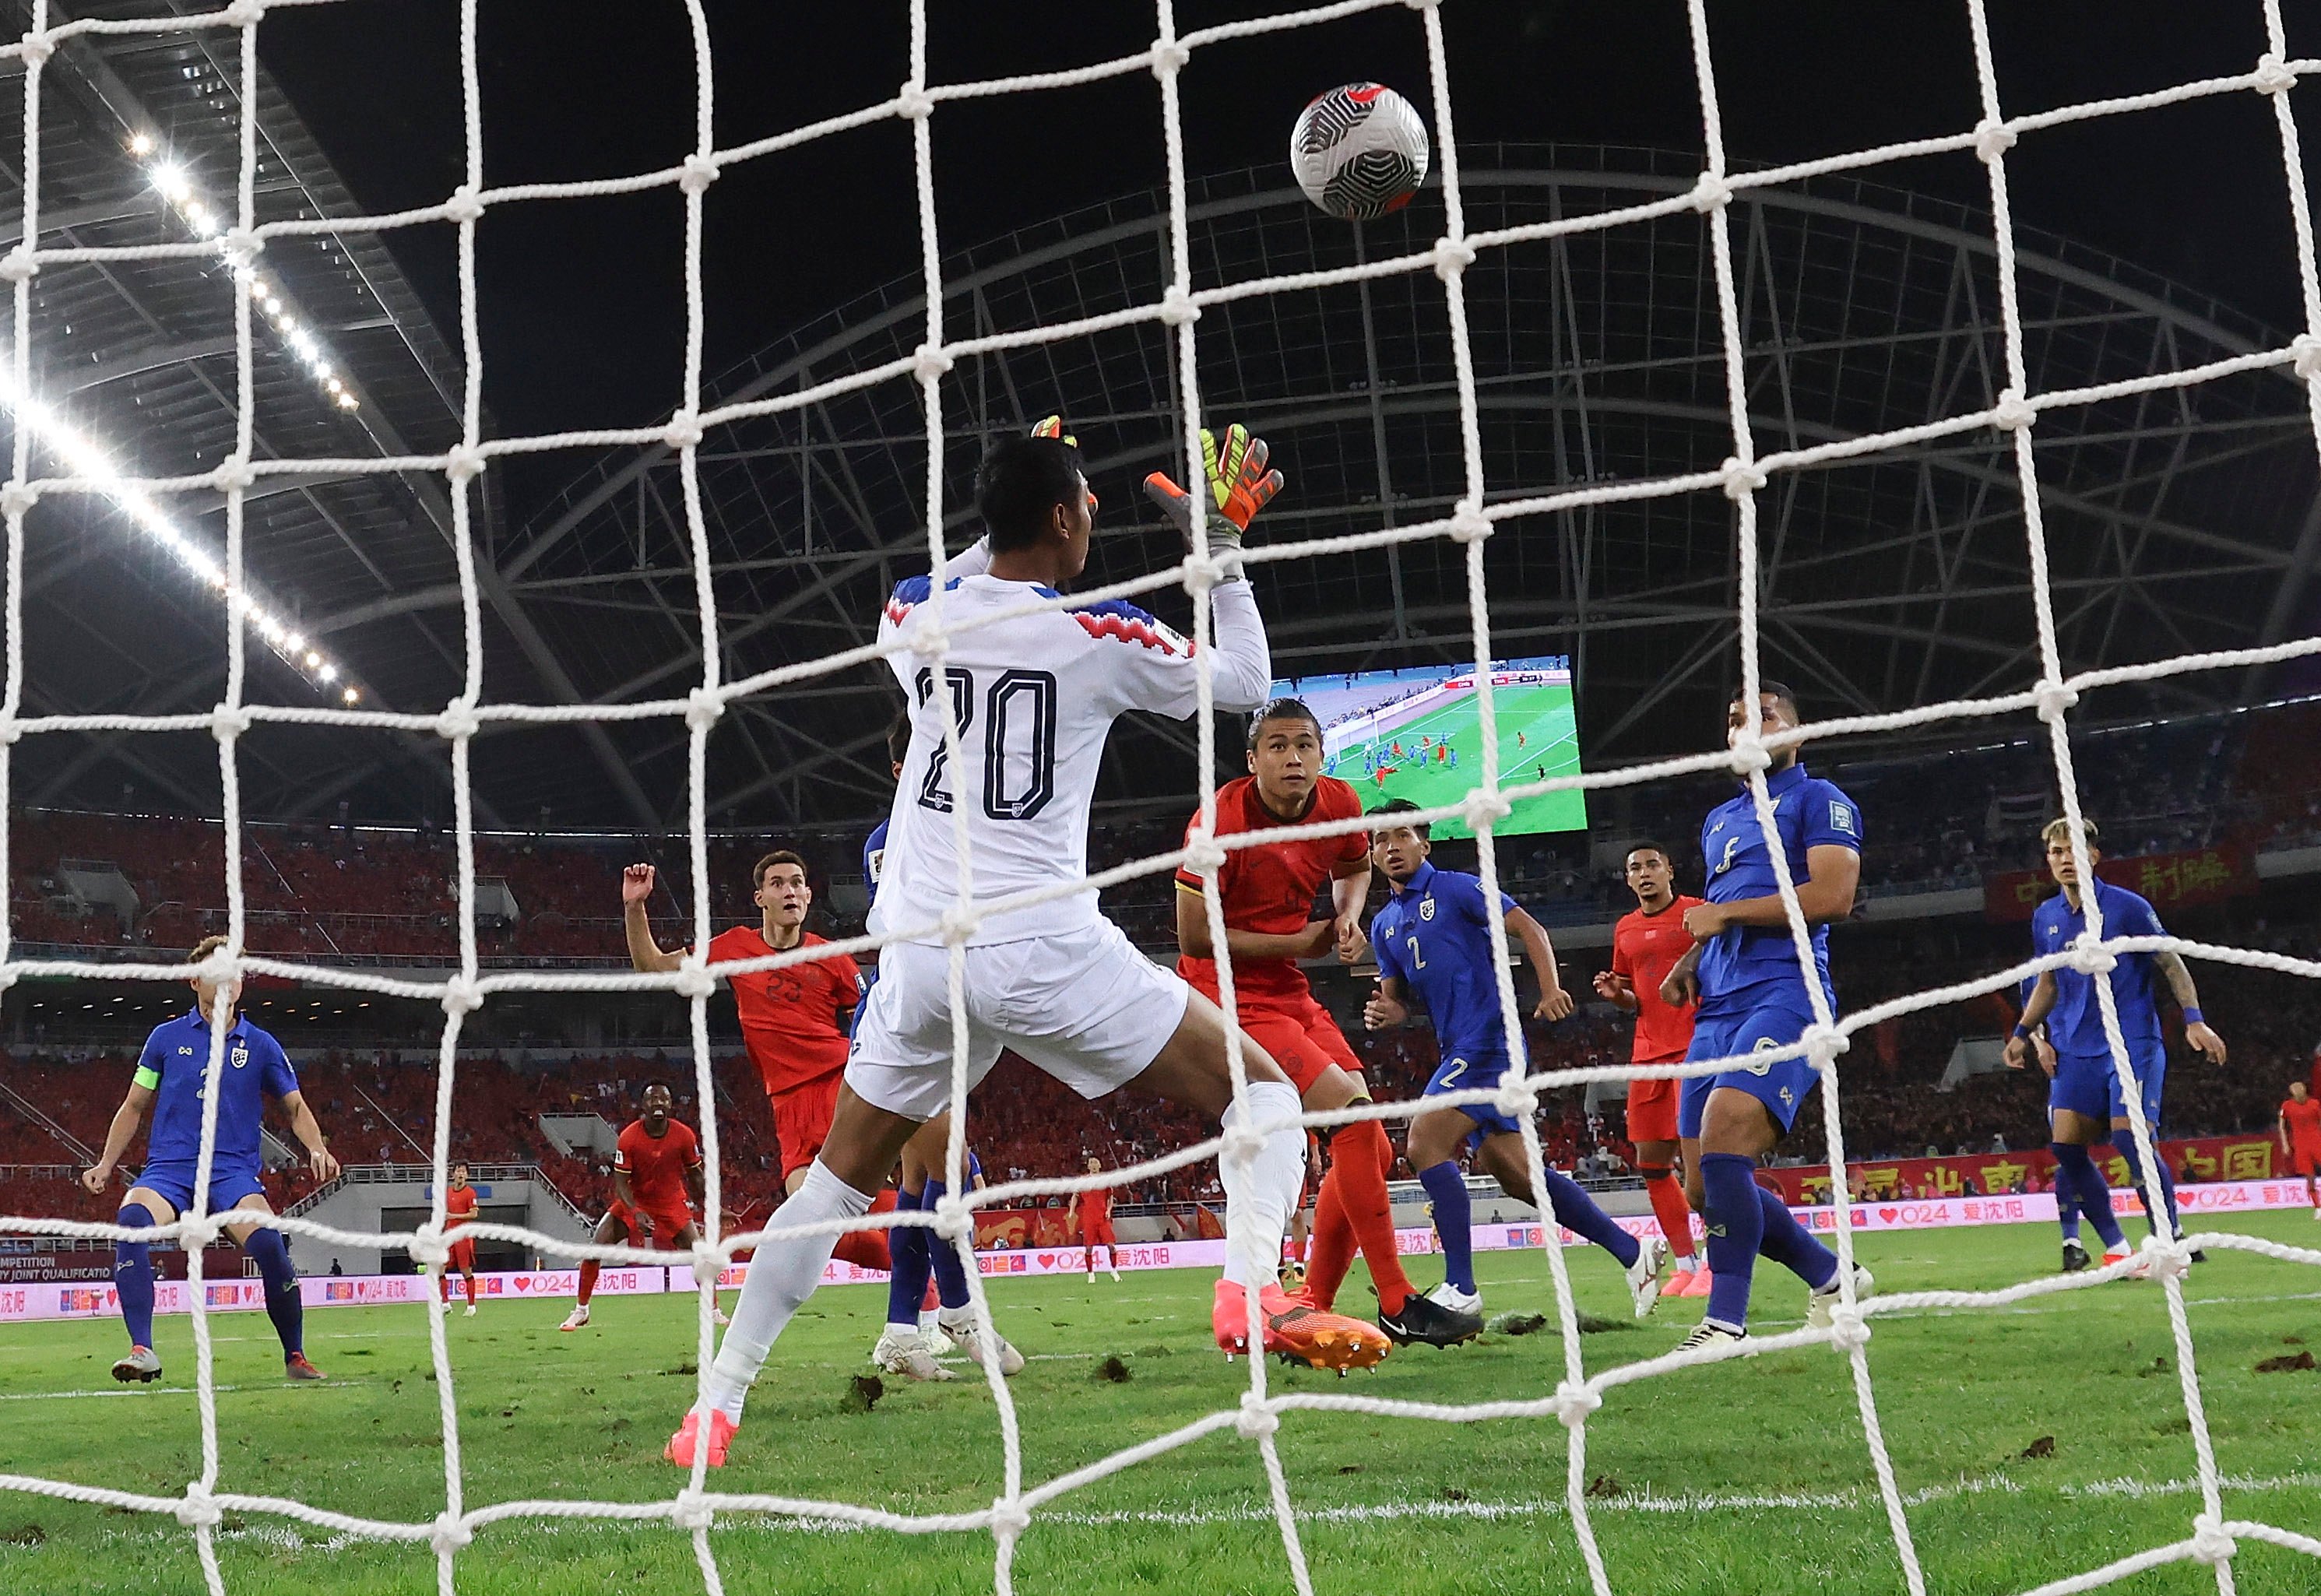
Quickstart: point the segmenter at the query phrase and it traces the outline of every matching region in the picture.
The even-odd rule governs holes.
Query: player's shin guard
[[[964,1266],[955,1245],[935,1237],[929,1231],[927,1244],[930,1254],[930,1264],[941,1307],[956,1309],[966,1307],[969,1301]],[[947,1191],[947,1182],[929,1178],[920,1205],[925,1210],[933,1211]]]
[[[1834,1277],[1838,1265],[1837,1255],[1806,1229],[1778,1194],[1759,1185],[1757,1189],[1761,1224],[1761,1254],[1795,1272],[1812,1290],[1822,1290]]]
[[[1264,1134],[1253,1162],[1245,1168],[1231,1156],[1219,1156],[1219,1172],[1226,1195],[1227,1254],[1224,1277],[1254,1293],[1275,1282],[1289,1218],[1303,1183],[1306,1154],[1305,1134],[1293,1118],[1301,1109],[1297,1093],[1286,1081],[1252,1082],[1245,1090],[1250,1123],[1290,1120]],[[1229,1133],[1242,1123],[1238,1108],[1228,1108],[1223,1122]]]
[[[1318,1308],[1331,1308],[1360,1246],[1352,1220],[1346,1210],[1342,1183],[1334,1183],[1325,1177],[1318,1191],[1307,1245],[1303,1295]]]
[[[2109,1249],[2125,1246],[2125,1237],[2112,1209],[2109,1186],[2085,1146],[2075,1144],[2056,1142],[2050,1148],[2057,1162],[2057,1199],[2059,1209],[2067,1199],[2073,1201]]]
[[[1611,1254],[1625,1267],[1634,1263],[1640,1253],[1640,1244],[1599,1208],[1576,1182],[1553,1169],[1543,1170],[1551,1208],[1559,1224]]]
[[[1463,1175],[1454,1161],[1445,1160],[1420,1172],[1420,1180],[1432,1202],[1434,1222],[1443,1254],[1446,1281],[1462,1292],[1472,1293],[1475,1289],[1472,1263],[1471,1207]]]
[[[2132,1130],[2123,1127],[2112,1130],[2111,1141],[2126,1163],[2132,1185],[2145,1212],[2148,1225],[2153,1235],[2161,1234],[2159,1220],[2152,1214],[2148,1191]],[[2180,1229],[2174,1180],[2163,1157],[2159,1163],[2156,1172],[2166,1210],[2167,1235],[2172,1238]]]
[[[823,1233],[766,1241],[756,1251],[706,1385],[710,1405],[738,1423],[747,1394],[776,1339],[817,1284],[837,1243],[835,1234]],[[872,1198],[848,1186],[817,1159],[797,1190],[787,1198],[766,1222],[768,1231],[818,1220],[860,1217],[868,1212]]]
[[[1755,1263],[1764,1237],[1765,1218],[1754,1177],[1755,1160],[1737,1154],[1706,1154],[1699,1162],[1705,1199],[1707,1255],[1713,1281],[1705,1320],[1734,1331],[1744,1330]]]
[[[287,1356],[303,1353],[303,1302],[286,1239],[278,1230],[262,1228],[252,1232],[243,1245],[244,1254],[257,1263],[265,1289],[266,1309]]]
[[[915,1332],[930,1272],[930,1231],[922,1226],[897,1226],[887,1234],[892,1267],[887,1322],[890,1327],[907,1334]],[[906,1212],[921,1210],[924,1194],[900,1189],[897,1193],[897,1211]]]
[[[1682,1190],[1670,1167],[1638,1167],[1637,1173],[1641,1176],[1658,1222],[1674,1256],[1686,1259],[1694,1254],[1694,1245],[1691,1227],[1692,1214]]]
[[[148,1242],[126,1239],[115,1242],[114,1287],[129,1338],[134,1346],[151,1347],[155,1292],[153,1273]],[[115,1218],[119,1225],[141,1228],[153,1227],[155,1221],[150,1210],[141,1203],[124,1204]]]
[[[1329,1141],[1331,1164],[1323,1183],[1324,1194],[1334,1181],[1349,1227],[1368,1265],[1383,1312],[1391,1315],[1399,1311],[1412,1287],[1399,1262],[1385,1172],[1392,1159],[1391,1146],[1381,1122],[1368,1119],[1343,1126]],[[1341,1263],[1338,1274],[1342,1281],[1346,1265]]]

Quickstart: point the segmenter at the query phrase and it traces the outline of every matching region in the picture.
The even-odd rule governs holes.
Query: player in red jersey
[[[449,1259],[439,1279],[443,1301],[450,1302],[451,1272],[455,1270],[463,1277],[467,1317],[477,1313],[477,1292],[474,1241],[464,1236],[450,1244]],[[447,1221],[473,1220],[478,1213],[478,1191],[469,1182],[469,1168],[464,1161],[452,1164],[445,1188]]]
[[[842,1017],[860,1001],[862,981],[853,959],[842,953],[787,966],[729,975],[747,1053],[757,1068],[772,1108],[786,1194],[798,1190],[828,1135],[851,1046]],[[827,943],[803,926],[813,898],[803,858],[786,849],[763,855],[752,868],[753,900],[761,911],[760,925],[733,926],[713,937],[705,952],[708,965],[751,960]],[[661,950],[652,940],[646,907],[657,882],[651,864],[633,864],[623,872],[622,886],[625,933],[633,969],[646,972],[672,972],[684,963],[682,952]],[[887,1271],[892,1263],[885,1231],[847,1232],[833,1255],[862,1268]]]
[[[703,1156],[693,1129],[672,1117],[673,1097],[667,1084],[650,1083],[639,1097],[640,1116],[618,1135],[614,1163],[614,1201],[592,1236],[596,1244],[688,1249],[701,1238],[694,1205],[704,1199]],[[602,1265],[590,1258],[580,1264],[577,1306],[559,1329],[575,1331],[589,1323],[591,1297]],[[727,1321],[721,1310],[716,1317],[720,1325]]]
[[[1287,1072],[1306,1111],[1325,1111],[1370,1100],[1358,1060],[1333,1019],[1315,999],[1297,961],[1336,953],[1350,963],[1367,951],[1360,924],[1371,875],[1368,834],[1358,829],[1263,846],[1229,849],[1218,878],[1240,1024]],[[1317,1200],[1302,1297],[1311,1307],[1328,1311],[1359,1246],[1379,1299],[1379,1326],[1397,1343],[1456,1344],[1479,1333],[1480,1318],[1443,1308],[1414,1291],[1399,1261],[1385,1176],[1395,1157],[1382,1123],[1363,1119],[1324,1133],[1330,1161]],[[1321,774],[1324,742],[1318,719],[1302,701],[1284,697],[1261,707],[1251,722],[1246,752],[1250,775],[1224,785],[1215,797],[1215,830],[1220,837],[1297,824],[1359,818],[1362,801],[1348,783]],[[1206,997],[1221,1001],[1204,880],[1182,868],[1176,876],[1179,974]],[[1334,911],[1330,918],[1313,917],[1315,898],[1326,884]]]
[[[1111,1216],[1112,1192],[1108,1187],[1073,1193],[1066,1218],[1070,1233],[1076,1236],[1084,1253],[1088,1281],[1093,1284],[1097,1274],[1096,1248],[1101,1245],[1106,1250],[1107,1266],[1115,1283],[1121,1279],[1117,1265],[1117,1245]],[[1102,1172],[1101,1159],[1092,1154],[1087,1160],[1087,1172],[1092,1176]]]
[[[2280,1106],[2278,1125],[2282,1150],[2292,1172],[2304,1178],[2316,1220],[2321,1220],[2321,1101],[2309,1095],[2306,1081],[2293,1079],[2288,1088],[2289,1096]]]
[[[1594,978],[1597,995],[1637,1016],[1631,1061],[1638,1064],[1681,1063],[1687,1056],[1694,1028],[1692,1006],[1671,1006],[1661,998],[1662,980],[1693,944],[1684,925],[1684,912],[1702,900],[1675,894],[1672,864],[1661,844],[1642,842],[1625,854],[1625,878],[1640,906],[1616,924],[1612,968]],[[1709,1281],[1695,1254],[1689,1205],[1673,1169],[1679,1151],[1677,1116],[1681,1081],[1675,1078],[1634,1079],[1629,1087],[1626,1117],[1635,1164],[1672,1253],[1677,1272],[1662,1292],[1670,1297],[1707,1296]]]

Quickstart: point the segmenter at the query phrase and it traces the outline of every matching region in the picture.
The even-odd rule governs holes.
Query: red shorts
[[[636,1245],[650,1245],[665,1250],[676,1247],[678,1235],[696,1222],[689,1208],[652,1208],[648,1209],[653,1227],[650,1240],[641,1234],[635,1220],[634,1210],[616,1199],[609,1208],[609,1215],[626,1229]]]
[[[1357,1076],[1361,1065],[1330,1013],[1308,996],[1297,1007],[1242,1008],[1240,1017],[1243,1030],[1279,1064],[1301,1097],[1329,1067],[1335,1065]]]
[[[1626,1108],[1626,1126],[1630,1143],[1679,1140],[1678,1116],[1682,1080],[1672,1078],[1631,1080]],[[1637,1062],[1653,1063],[1682,1062],[1681,1057]]]
[[[1083,1221],[1080,1227],[1080,1245],[1084,1247],[1101,1245],[1109,1247],[1116,1245],[1114,1226],[1108,1214],[1101,1218]]]
[[[2311,1178],[2321,1175],[2321,1146],[2296,1140],[2291,1145],[2289,1158],[2291,1172],[2301,1177]]]
[[[781,1154],[781,1173],[785,1182],[792,1172],[805,1169],[815,1160],[827,1139],[843,1076],[840,1072],[771,1098],[772,1118]]]
[[[450,1243],[447,1270],[453,1272],[473,1273],[476,1270],[475,1244],[473,1240],[460,1240]]]

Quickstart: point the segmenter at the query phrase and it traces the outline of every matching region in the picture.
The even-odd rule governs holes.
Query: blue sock
[[[942,1308],[954,1309],[966,1307],[969,1301],[964,1267],[956,1246],[928,1231],[926,1244]],[[922,1208],[933,1211],[946,1193],[946,1182],[930,1177],[921,1202]]]
[[[1762,1230],[1761,1254],[1793,1271],[1814,1290],[1823,1289],[1836,1275],[1837,1255],[1805,1228],[1777,1193],[1758,1186]]]
[[[1754,1266],[1764,1236],[1765,1217],[1754,1178],[1755,1160],[1736,1154],[1707,1154],[1699,1160],[1706,1207],[1707,1249],[1712,1275],[1710,1302],[1704,1318],[1734,1331],[1745,1327]]]
[[[2125,1245],[2125,1238],[2112,1209],[2109,1186],[2085,1146],[2060,1142],[2051,1144],[2051,1151],[2057,1159],[2057,1199],[2060,1208],[2069,1197],[2094,1227],[2108,1250]]]
[[[272,1228],[254,1231],[243,1245],[243,1253],[258,1264],[265,1288],[267,1311],[281,1342],[286,1357],[303,1352],[303,1301],[284,1236]]]
[[[122,1240],[115,1243],[114,1286],[130,1340],[136,1346],[151,1347],[155,1294],[154,1279],[148,1242]],[[129,1203],[119,1210],[115,1221],[124,1227],[152,1227],[154,1218],[142,1203]]]
[[[1625,1268],[1634,1263],[1642,1250],[1639,1243],[1607,1216],[1577,1183],[1552,1168],[1543,1171],[1553,1216],[1561,1225],[1609,1252]]]
[[[1471,1293],[1475,1290],[1472,1263],[1471,1205],[1463,1176],[1455,1162],[1445,1160],[1420,1172],[1420,1180],[1434,1205],[1434,1222],[1444,1256],[1446,1281],[1460,1290]]]
[[[2145,1211],[2148,1225],[2153,1234],[2159,1235],[2159,1225],[2150,1210],[2150,1202],[2132,1131],[2122,1126],[2112,1131],[2112,1143],[2127,1163],[2132,1185]],[[2174,1181],[2163,1157],[2160,1162],[2157,1173],[2166,1209],[2168,1233],[2171,1238],[2180,1232]]]
[[[915,1327],[929,1276],[931,1233],[924,1227],[897,1225],[887,1231],[892,1266],[887,1321],[889,1325]],[[924,1205],[924,1195],[904,1189],[897,1191],[897,1212],[919,1211]]]

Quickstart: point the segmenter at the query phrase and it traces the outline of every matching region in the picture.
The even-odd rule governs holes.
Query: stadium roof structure
[[[2272,641],[2299,630],[2321,521],[2302,386],[2280,369],[2042,415],[2035,435],[2067,669]],[[2036,674],[2025,549],[2008,439],[1985,431],[1778,478],[1763,499],[1765,661],[1828,715],[2020,688]],[[1714,469],[1732,451],[1705,220],[1691,212],[1485,252],[1467,275],[1489,496]],[[1851,179],[1820,179],[1734,196],[1751,415],[1762,449],[1816,444],[1983,409],[2002,385],[1989,219],[1968,207]],[[1425,270],[1214,306],[1196,324],[1205,413],[1261,431],[1293,480],[1262,525],[1279,538],[1356,533],[1446,515],[1463,488],[1452,354],[1441,285]],[[717,431],[699,452],[727,679],[866,643],[892,582],[924,569],[925,434],[915,383],[899,378]],[[1590,765],[1698,749],[1713,738],[1736,658],[1732,506],[1710,491],[1503,522],[1486,545],[1496,653],[1572,655]],[[680,696],[698,676],[695,600],[672,452],[657,446],[603,452],[548,502],[509,515],[487,471],[477,551],[490,698],[608,705]],[[250,578],[381,707],[432,711],[459,689],[460,606],[440,478],[367,474],[269,479],[250,506]],[[177,261],[49,269],[36,281],[35,384],[50,408],[140,474],[208,470],[232,439],[232,281],[221,267]],[[86,497],[36,507],[27,560],[28,708],[150,713],[204,708],[223,683],[223,610],[121,506]],[[354,232],[263,260],[356,406],[317,381],[317,361],[261,325],[256,408],[259,451],[278,456],[439,451],[457,437],[457,358],[376,236]],[[235,101],[216,38],[73,39],[49,65],[42,242],[182,240],[188,223],[132,143],[142,132],[214,195],[231,194]],[[944,526],[954,549],[968,540],[972,472],[985,439],[1060,410],[1079,436],[1104,505],[1091,582],[1168,563],[1176,544],[1136,488],[1178,446],[1173,333],[1151,322],[960,360],[945,379]],[[2280,345],[2285,334],[2127,262],[2017,228],[2022,305],[2034,391],[2085,386]],[[888,802],[882,735],[898,696],[884,666],[857,665],[734,705],[711,743],[712,823],[760,826],[859,821]],[[1259,579],[1281,673],[1456,661],[1469,651],[1463,549],[1439,539],[1268,566]],[[1165,284],[1166,213],[1144,193],[963,250],[946,263],[945,324],[953,337],[1024,329],[1157,301]],[[666,720],[487,733],[474,749],[478,815],[485,823],[659,831],[685,814],[683,724]],[[444,750],[424,737],[265,726],[242,741],[246,814],[394,821],[449,813]],[[1443,231],[1438,194],[1360,230],[1321,215],[1270,168],[1194,184],[1194,272],[1203,287],[1421,251]],[[1694,157],[1606,148],[1471,146],[1461,150],[1470,229],[1572,216],[1688,190]],[[34,737],[15,751],[17,801],[113,807],[125,780],[171,806],[215,812],[215,754],[205,734]],[[710,384],[716,402],[793,392],[909,355],[924,324],[915,276],[811,320]],[[354,205],[288,104],[264,103],[260,215],[352,214]],[[1115,742],[1106,796],[1180,800],[1192,780],[1185,732],[1149,723]],[[2244,674],[2216,672],[2148,689],[2138,708],[2210,708],[2254,690]],[[325,702],[327,688],[283,652],[252,670],[252,696]],[[170,500],[192,540],[222,547],[218,503]]]

